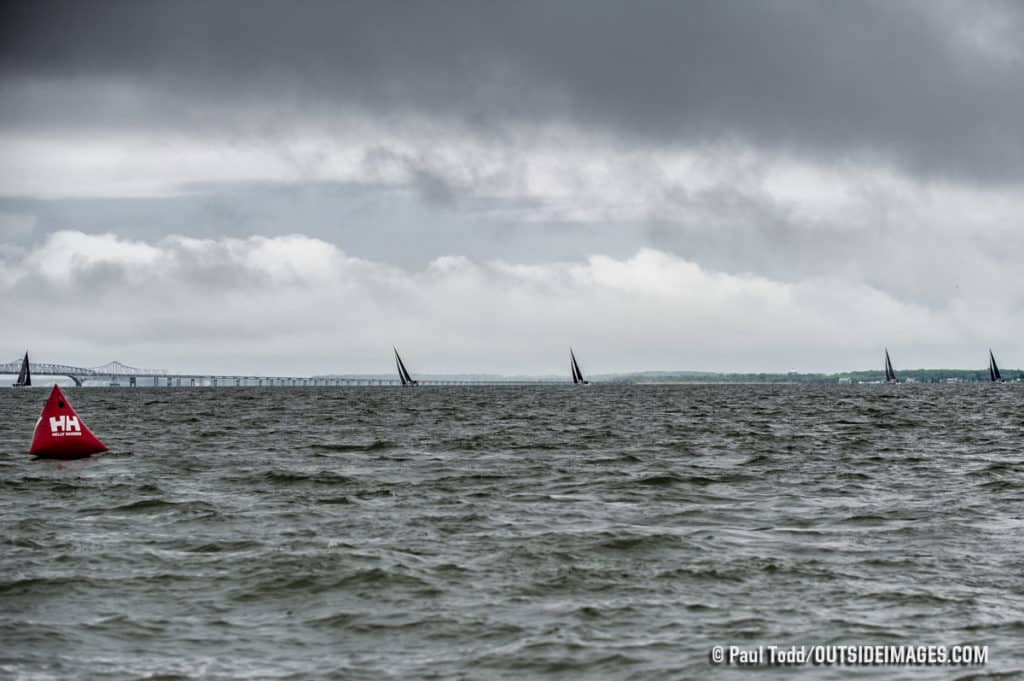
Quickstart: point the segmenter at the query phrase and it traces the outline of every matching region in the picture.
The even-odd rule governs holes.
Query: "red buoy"
[[[41,458],[74,459],[105,451],[107,447],[95,436],[81,420],[58,386],[54,385],[36,425],[29,453]]]

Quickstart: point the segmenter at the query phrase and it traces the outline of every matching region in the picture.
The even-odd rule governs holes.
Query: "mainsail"
[[[885,381],[888,383],[894,383],[897,381],[896,376],[893,370],[892,365],[889,354],[886,347],[885,354]]]
[[[394,352],[399,376],[401,381],[401,385],[404,386],[410,385],[414,386],[418,385],[418,381],[413,380],[405,366],[397,351],[397,348],[394,348]]]
[[[990,350],[990,362],[989,366],[990,380],[993,382],[1002,382],[1003,380],[991,349]]]
[[[20,371],[15,387],[31,387],[31,373],[28,354],[26,351]]]
[[[584,380],[583,376],[573,351],[570,347],[571,368],[573,383],[576,384],[589,384],[589,381]]]

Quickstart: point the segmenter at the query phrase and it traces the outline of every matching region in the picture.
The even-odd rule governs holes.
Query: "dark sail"
[[[993,382],[1000,382],[1003,380],[991,349],[990,350],[990,366],[989,364],[990,380]]]
[[[896,382],[896,376],[893,370],[892,365],[888,351],[886,348],[885,353],[885,382]]]
[[[396,365],[401,383],[402,386],[408,385],[406,380],[402,369],[401,362],[396,353]]]
[[[586,385],[590,382],[584,380],[583,376],[573,352],[572,348],[570,348],[571,367],[573,380],[573,384],[582,384]]]
[[[16,387],[27,387],[31,386],[31,373],[28,354],[26,351],[22,364],[18,378],[15,384]]]
[[[394,348],[396,363],[402,386],[412,385],[413,386],[418,385],[418,381],[412,379],[397,351],[397,348]]]

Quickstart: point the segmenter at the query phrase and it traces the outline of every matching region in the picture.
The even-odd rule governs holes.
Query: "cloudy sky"
[[[1024,7],[1011,2],[720,2],[441,2],[4,2],[0,18],[0,360],[31,350],[37,359],[91,366],[117,359],[129,364],[182,370],[295,374],[391,371],[390,345],[398,344],[414,372],[565,373],[570,343],[589,373],[642,370],[823,371],[878,367],[887,344],[897,367],[984,367],[989,345],[1006,366],[1024,366]]]

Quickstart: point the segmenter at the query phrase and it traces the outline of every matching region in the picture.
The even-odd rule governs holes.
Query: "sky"
[[[4,2],[0,13],[0,360],[12,360],[28,349],[37,360],[93,367],[111,361],[181,371],[294,375],[390,372],[395,344],[414,373],[568,374],[568,347],[573,345],[586,374],[658,370],[808,372],[879,368],[887,345],[897,368],[985,368],[989,346],[1005,367],[1024,366],[1024,230],[1024,6],[1013,2],[885,1],[459,2],[175,2]]]

